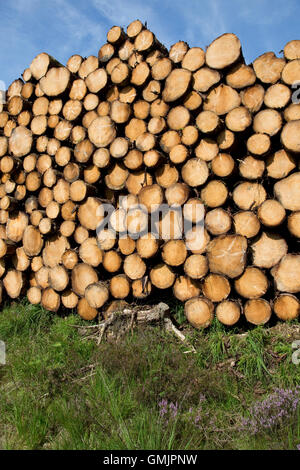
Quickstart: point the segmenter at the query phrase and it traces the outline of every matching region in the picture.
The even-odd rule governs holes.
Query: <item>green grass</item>
[[[270,396],[277,387],[293,389],[300,381],[300,367],[291,363],[291,341],[300,338],[299,324],[279,324],[272,328],[255,327],[244,335],[242,330],[228,329],[215,321],[210,329],[201,332],[189,328],[185,322],[182,308],[176,304],[172,307],[174,316],[197,353],[186,353],[190,349],[156,326],[137,330],[115,345],[104,341],[98,346],[96,340],[85,338],[83,327],[88,324],[76,315],[64,317],[48,313],[41,308],[22,302],[4,308],[0,315],[0,339],[6,342],[8,364],[0,366],[0,449],[185,449],[295,449],[300,442],[300,428],[299,409],[288,418],[276,421],[276,425],[267,430],[263,428],[254,434],[248,429],[241,431],[241,422],[251,415],[252,405]]]

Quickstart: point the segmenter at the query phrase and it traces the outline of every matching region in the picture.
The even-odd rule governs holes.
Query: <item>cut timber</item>
[[[24,250],[22,247],[18,247],[16,250],[15,254],[13,255],[13,259],[12,259],[15,269],[19,271],[26,271],[27,269],[30,265],[30,260],[27,255],[26,255]],[[2,240],[0,241],[4,243]]]
[[[118,272],[122,264],[122,259],[118,252],[117,253],[115,250],[105,251],[103,258],[103,262],[102,262],[104,269],[110,273],[113,273]]]
[[[88,133],[90,141],[97,147],[105,147],[112,143],[116,136],[116,130],[113,121],[107,116],[100,116],[92,121],[88,129]]]
[[[134,280],[141,279],[144,275],[146,271],[146,264],[138,254],[135,253],[130,255],[125,258],[123,268],[125,273],[130,279]]]
[[[175,130],[180,130],[187,126],[189,122],[190,118],[190,114],[187,108],[183,106],[177,106],[173,108],[172,108],[168,114],[167,121],[169,128]]]
[[[127,34],[129,38],[133,38],[137,36],[142,30],[144,27],[144,26],[140,20],[133,20],[135,21],[131,22],[127,28]]]
[[[181,64],[182,68],[186,69],[192,72],[194,72],[204,65],[205,61],[205,53],[202,48],[198,47],[191,47],[187,52],[183,58],[182,62]]]
[[[224,204],[228,196],[228,191],[226,185],[222,181],[218,180],[212,180],[201,190],[201,199],[205,205],[211,208],[215,208],[220,206]]]
[[[247,88],[241,92],[241,96],[243,105],[247,107],[249,111],[253,113],[258,112],[261,108],[263,104],[265,91],[261,84],[257,84],[255,85]]]
[[[143,29],[136,37],[134,42],[134,46],[136,51],[141,52],[147,51],[152,48],[155,42],[155,38],[152,32],[146,29]]]
[[[53,290],[53,289],[49,287],[44,290],[43,289],[41,303],[44,308],[49,311],[57,312],[60,306],[60,295]]]
[[[90,73],[85,80],[85,83],[90,93],[98,93],[106,86],[107,82],[107,74],[105,70],[103,69],[96,69],[96,70]]]
[[[84,296],[85,290],[88,285],[93,283],[98,282],[98,276],[95,270],[89,265],[84,263],[81,263],[76,265],[72,271],[72,290],[80,296]]]
[[[226,83],[233,88],[240,89],[253,85],[256,81],[256,77],[254,72],[251,66],[246,65],[242,63],[239,63],[231,68],[226,77]]]
[[[212,170],[215,175],[224,178],[230,176],[233,172],[235,167],[235,163],[233,158],[232,158],[230,154],[222,153],[220,153],[212,160],[211,167]]]
[[[270,150],[271,146],[271,141],[270,137],[266,134],[260,133],[256,133],[249,137],[247,141],[247,149],[251,154],[259,156],[263,156],[265,154]]]
[[[35,57],[31,63],[29,68],[32,75],[36,80],[40,80],[41,78],[45,76],[48,70],[51,66],[60,66],[60,65],[54,58],[43,52],[39,54]]]
[[[247,240],[245,237],[238,235],[224,235],[216,238],[212,241],[210,243],[207,250],[210,271],[214,273],[222,274],[231,278],[239,277],[244,270],[246,261],[247,245]]]
[[[285,220],[286,212],[284,208],[278,201],[274,200],[268,199],[258,208],[258,217],[262,223],[264,225],[268,227],[275,227],[281,224]]]
[[[227,85],[222,84],[212,90],[208,93],[207,98],[203,106],[204,111],[212,111],[219,115],[224,115],[228,113],[236,107],[240,106],[241,100],[239,93],[234,89]]]
[[[216,39],[211,43],[207,49],[206,54],[206,64],[210,67],[218,70],[223,69],[235,63],[241,56],[241,44],[239,40],[236,35],[230,33],[226,33]]]
[[[216,316],[219,321],[223,324],[227,326],[232,326],[236,324],[239,320],[240,318],[240,307],[238,303],[234,301],[230,300],[224,300],[224,301],[218,304],[216,308]]]
[[[266,268],[270,269],[274,266],[287,254],[288,248],[287,244],[284,238],[277,234],[262,232],[259,238],[251,245],[251,249],[253,254],[253,264],[261,268]]]
[[[110,112],[110,116],[113,121],[120,124],[120,123],[124,123],[128,121],[131,113],[131,109],[129,105],[130,104],[119,102],[121,101],[116,100],[111,103]]]
[[[208,111],[210,110],[206,111],[203,111],[198,115],[196,120],[196,124],[199,130],[203,133],[208,134],[216,132],[219,127],[220,123],[220,120],[218,116],[214,111]]]
[[[300,120],[296,120],[294,121],[290,121],[284,125],[284,126],[281,133],[281,141],[284,147],[291,152],[300,153]]]
[[[6,227],[6,235],[8,239],[14,242],[19,242],[22,240],[25,229],[27,227],[28,223],[28,217],[24,212],[20,211],[19,212],[11,214],[7,222]]]
[[[73,73],[77,73],[83,60],[83,59],[80,55],[74,54],[76,55],[72,55],[67,62],[67,68]]]
[[[152,286],[150,281],[149,281],[147,276],[143,278],[132,282],[132,294],[135,298],[139,299],[143,299],[147,297],[151,294]]]
[[[126,187],[130,194],[134,195],[138,195],[142,188],[148,185],[152,185],[152,176],[148,173],[147,173],[143,170],[133,172],[129,173],[130,172],[126,171],[126,179],[124,184],[124,186],[126,182]],[[114,188],[117,189],[122,189],[120,188]],[[125,174],[124,177],[125,179]]]
[[[29,225],[25,229],[23,233],[23,237],[22,241],[24,250],[27,256],[36,256],[40,253],[44,243],[40,232],[37,228],[34,227]]]
[[[167,188],[165,192],[165,197],[169,206],[182,206],[187,200],[189,195],[190,189],[188,186],[183,183],[175,183],[175,184]]]
[[[184,99],[184,105],[188,110],[193,111],[197,110],[201,105],[203,101],[202,97],[201,96],[198,92],[194,90],[187,94],[187,95]]]
[[[33,286],[35,287],[30,287],[27,291],[27,297],[29,302],[34,305],[41,303],[42,293],[40,288]]]
[[[257,77],[262,83],[271,84],[275,84],[279,80],[281,76],[281,72],[282,72],[285,65],[285,60],[281,58],[277,58],[273,52],[268,52],[263,54],[259,57],[253,62],[253,66],[255,73]]]
[[[66,269],[62,266],[59,266],[59,265],[49,269],[49,283],[52,288],[56,291],[60,292],[65,290],[69,282],[69,277]]]
[[[196,157],[201,159],[202,160],[207,161],[211,161],[217,156],[219,151],[219,147],[215,140],[211,138],[206,137],[201,139],[199,143],[195,149],[195,153]],[[198,135],[197,133],[197,139],[195,140],[198,140]],[[170,153],[170,157],[171,159],[171,155]]]
[[[78,256],[76,252],[73,250],[70,249],[66,250],[62,256],[62,262],[65,267],[70,270],[71,270],[75,267],[78,262]]]
[[[226,233],[230,230],[231,226],[231,218],[229,214],[222,208],[218,208],[207,212],[205,219],[205,225],[208,231],[213,235],[222,235]]]
[[[104,213],[101,202],[96,198],[92,197],[88,197],[84,203],[79,206],[78,213],[78,219],[81,225],[89,230],[95,230],[99,227],[104,216]]]
[[[150,258],[154,256],[157,252],[159,246],[158,241],[155,235],[151,233],[146,233],[148,234],[143,235],[137,240],[136,244],[136,248],[139,255],[143,258]]]
[[[41,78],[40,83],[41,90],[48,96],[52,97],[53,96],[57,96],[65,92],[69,85],[71,76],[70,72],[67,68],[63,67],[53,68],[55,67],[49,69],[45,76]]]
[[[86,299],[87,298],[81,298],[78,303],[77,306],[77,313],[85,320],[93,320],[98,314],[98,310],[90,306]]]
[[[190,186],[195,187],[199,186],[205,183],[209,175],[209,171],[206,162],[203,161],[197,158],[192,158],[183,166],[182,171],[182,177],[185,183]]]
[[[241,277],[235,280],[234,284],[235,288],[239,295],[245,298],[250,299],[254,299],[259,298],[265,294],[268,288],[268,280],[265,274],[259,269],[255,267],[247,267]]]
[[[247,238],[251,238],[257,235],[260,230],[260,223],[258,217],[251,211],[242,211],[235,214],[233,218],[234,222],[235,232]]]
[[[213,319],[214,309],[213,303],[209,300],[203,297],[196,297],[188,300],[185,304],[185,315],[190,324],[194,327],[198,329],[207,327],[211,324]]]
[[[18,298],[21,292],[23,285],[23,277],[21,272],[13,269],[8,269],[7,273],[3,279],[3,284],[6,291],[9,297],[13,299]]]
[[[297,172],[275,183],[274,188],[274,192],[276,197],[280,202],[285,209],[289,210],[296,211],[300,210],[300,172]]]
[[[296,168],[296,162],[294,158],[290,153],[283,149],[277,151],[269,156],[266,161],[266,168],[268,176],[275,179],[281,179],[286,177],[292,170]]]
[[[235,134],[231,131],[227,129],[225,129],[218,134],[217,139],[217,143],[220,149],[221,150],[225,150],[223,151],[229,150],[234,146],[235,140]]]
[[[113,190],[119,190],[123,188],[124,187],[129,174],[129,173],[126,167],[121,163],[117,162],[113,165],[111,166],[105,177],[105,182],[107,187]],[[139,192],[140,188],[136,191],[136,195]]]
[[[102,261],[102,256],[103,258],[102,252],[98,246],[96,238],[92,237],[91,237],[87,239],[80,245],[79,252],[79,256],[82,261],[83,262],[90,265],[90,266],[97,267]]]
[[[164,188],[168,188],[175,184],[178,181],[179,177],[179,173],[175,166],[168,163],[162,165],[156,170],[155,175],[157,183]]]
[[[240,106],[241,107],[237,107],[232,110],[226,115],[225,122],[228,129],[234,132],[242,132],[246,130],[251,124],[252,123],[252,119],[251,115],[249,111],[246,107]]]
[[[148,226],[148,214],[144,207],[137,206],[133,206],[133,207],[129,209],[125,220],[125,224],[128,231],[131,236],[135,239],[137,238],[139,234],[143,233],[147,230]]]
[[[195,297],[199,296],[201,292],[201,288],[199,283],[195,280],[190,279],[189,277],[183,276],[178,276],[173,286],[173,292],[175,297],[182,302],[184,302],[194,297]]]
[[[164,57],[155,62],[151,69],[151,73],[154,80],[165,80],[170,73],[172,69],[172,63],[170,59],[166,57]]]
[[[155,267],[150,270],[150,279],[153,285],[158,288],[161,289],[166,289],[170,287],[174,284],[175,280],[175,275],[171,268],[167,265],[163,263],[156,265]]]
[[[220,82],[221,77],[220,73],[216,70],[211,69],[207,67],[203,67],[193,74],[193,87],[195,91],[205,93],[213,86]]]
[[[98,68],[99,63],[98,58],[92,55],[88,57],[82,62],[78,71],[78,74],[81,79],[85,79],[88,75]]]
[[[207,274],[208,270],[208,262],[206,256],[199,254],[193,254],[187,258],[184,264],[184,270],[187,276],[188,276],[193,279],[201,279]]]
[[[287,60],[292,61],[290,60],[300,59],[300,40],[291,40],[285,45],[284,50],[284,55]]]
[[[239,172],[242,177],[246,179],[253,180],[254,180],[258,179],[262,177],[265,170],[265,165],[264,161],[255,158],[250,155],[251,156],[248,156],[244,159],[240,161],[239,168]]]
[[[194,254],[202,254],[207,251],[207,249],[210,239],[210,237],[207,231],[201,225],[199,226],[195,226],[187,232],[185,237],[186,241],[186,245],[187,249],[191,251]]]
[[[16,157],[22,157],[28,154],[31,150],[33,141],[32,132],[24,126],[17,126],[13,131],[9,139],[9,151]]]
[[[269,303],[264,299],[253,299],[247,301],[244,307],[244,313],[246,318],[249,323],[256,325],[262,325],[268,322],[270,319],[272,311]]]
[[[264,188],[261,184],[257,183],[244,182],[235,187],[233,194],[233,200],[237,206],[241,209],[246,210],[252,209],[262,204],[266,199],[266,192]]]
[[[119,299],[123,299],[127,297],[129,295],[130,291],[130,283],[125,275],[120,274],[111,278],[109,288],[111,294],[114,298]]]
[[[182,97],[187,91],[191,81],[192,75],[190,71],[182,69],[176,69],[171,72],[167,78],[165,83],[165,87],[163,91],[162,96],[163,100],[167,103],[175,101]]]
[[[62,262],[62,257],[66,250],[70,248],[69,242],[64,236],[60,235],[53,235],[45,242],[45,246],[42,253],[43,261],[44,265],[50,268],[54,267]]]
[[[204,280],[202,284],[202,289],[204,296],[213,302],[219,302],[226,299],[230,295],[231,288],[230,284],[227,278],[218,274],[209,274]]]
[[[184,58],[189,49],[189,47],[187,43],[183,41],[179,41],[174,44],[171,47],[169,52],[169,56],[170,58],[175,64],[179,64]]]
[[[178,266],[182,265],[185,261],[187,254],[187,252],[186,247],[184,241],[180,240],[170,240],[163,246],[162,253],[162,258],[165,263],[171,266]]]
[[[76,308],[77,305],[79,300],[77,295],[71,290],[67,290],[63,292],[61,296],[61,301],[64,307],[68,309],[72,309]]]
[[[292,103],[287,106],[284,111],[284,118],[287,122],[300,119],[300,105],[297,101],[296,103]]]
[[[274,302],[273,307],[274,312],[279,319],[286,321],[290,321],[295,319],[299,317],[300,311],[300,304],[299,300],[295,296],[287,294],[282,294],[276,298]]]
[[[253,128],[255,132],[260,133],[264,133],[272,137],[280,131],[282,127],[282,118],[279,112],[273,109],[264,109],[256,114],[253,121]]]
[[[300,74],[300,61],[299,59],[295,59],[295,60],[288,62],[285,66],[282,72],[282,76],[281,77],[283,82],[288,85],[293,85],[298,83],[299,82]]]
[[[296,293],[300,292],[300,255],[288,254],[281,259],[278,265],[274,267],[271,271],[271,273],[274,278],[275,283],[278,290],[282,292],[292,293]]]
[[[293,212],[289,215],[288,220],[288,229],[292,235],[298,238],[300,238],[300,211],[296,211],[298,212]]]
[[[163,191],[161,187],[157,184],[152,184],[154,185],[150,185],[146,186],[140,190],[139,195],[138,193],[139,203],[143,206],[141,207],[145,207],[148,212],[151,213],[157,210],[162,203],[163,201]]]
[[[289,88],[285,85],[278,83],[268,88],[268,89],[265,94],[264,99],[264,103],[267,107],[276,109],[279,108],[283,108],[287,105],[289,101],[291,96],[291,92]]]
[[[101,308],[107,301],[109,297],[109,293],[108,289],[105,285],[105,284],[100,282],[96,282],[96,283],[89,284],[85,289],[84,296],[85,294],[85,298],[90,306],[90,307],[95,308]]]

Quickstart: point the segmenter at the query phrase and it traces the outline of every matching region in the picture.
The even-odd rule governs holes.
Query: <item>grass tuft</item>
[[[1,449],[183,449],[296,449],[300,442],[300,413],[296,387],[300,379],[300,366],[293,365],[291,343],[300,337],[298,323],[288,323],[269,328],[256,327],[245,333],[228,329],[216,320],[208,331],[195,331],[186,325],[182,307],[175,303],[172,308],[177,323],[197,351],[186,354],[186,348],[168,333],[155,326],[136,330],[117,344],[106,342],[99,344],[82,336],[81,327],[86,324],[77,314],[64,317],[51,314],[40,307],[29,305],[25,301],[4,307],[0,315],[0,339],[6,342],[7,364],[0,367],[0,424],[2,432],[0,442]],[[294,412],[288,412],[292,405]]]

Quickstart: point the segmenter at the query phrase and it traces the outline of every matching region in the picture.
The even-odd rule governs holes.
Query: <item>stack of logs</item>
[[[153,296],[157,299],[164,289],[185,304],[186,317],[194,327],[207,327],[215,316],[226,325],[235,325],[242,313],[251,324],[263,324],[269,321],[272,311],[283,321],[299,316],[300,256],[297,252],[300,235],[300,107],[295,86],[300,79],[300,41],[291,41],[284,47],[284,57],[279,58],[272,52],[264,53],[250,65],[245,65],[239,39],[233,34],[224,34],[209,45],[206,51],[179,40],[168,51],[140,21],[136,20],[129,25],[126,32],[117,25],[111,28],[97,56],[82,57],[74,54],[64,66],[45,53],[39,54],[21,76],[9,86],[0,116],[0,260],[1,294],[15,299],[26,293],[30,302],[51,311],[62,308],[75,309],[84,319],[93,319],[100,313],[105,316],[126,302]],[[109,214],[110,226],[99,227],[105,215],[104,203],[111,203],[115,210]],[[169,206],[152,227],[150,220],[161,203]],[[189,231],[182,233],[185,221],[191,224]]]

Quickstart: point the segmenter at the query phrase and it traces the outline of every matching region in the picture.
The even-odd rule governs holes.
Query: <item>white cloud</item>
[[[253,0],[250,2],[247,0],[239,0],[238,4],[239,8],[236,10],[240,18],[243,18],[243,20],[251,24],[262,25],[273,25],[281,23],[292,14],[295,8],[295,4],[294,0]]]
[[[199,2],[197,0],[193,0],[187,4],[182,4],[181,13],[185,21],[185,32],[187,39],[187,41],[194,45],[198,45],[204,47],[210,43],[214,39],[223,33],[228,32],[230,28],[223,15],[223,11],[222,0],[206,0]]]
[[[164,17],[161,12],[161,7],[163,6],[160,0],[150,0],[146,3],[142,0],[132,0],[128,1],[122,0],[92,0],[92,3],[95,9],[109,22],[110,26],[119,25],[126,29],[129,24],[136,19],[140,19],[142,22],[146,22],[149,29],[154,32],[158,39],[165,44],[168,44],[168,36],[166,32],[168,28],[168,18]],[[174,7],[177,2],[173,2]]]
[[[299,2],[295,0],[251,0],[212,0],[146,0],[98,0],[26,0],[17,0],[6,2],[0,0],[0,12],[1,18],[0,39],[1,43],[0,60],[2,67],[2,79],[12,79],[18,77],[36,54],[43,50],[53,55],[59,60],[65,63],[69,56],[75,53],[83,55],[96,54],[101,46],[106,40],[106,33],[110,27],[117,24],[126,28],[131,21],[138,18],[147,23],[149,29],[155,33],[158,39],[168,47],[177,40],[185,40],[192,46],[206,47],[217,37],[225,32],[233,32],[239,35],[243,43],[244,52],[251,51],[251,61],[255,54],[270,50],[283,48],[284,44],[279,45],[280,38],[292,33],[288,27],[293,20],[295,33],[295,19],[299,11]]]
[[[155,15],[155,9],[148,4],[138,0],[133,0],[129,2],[122,0],[91,0],[94,6],[104,17],[108,19],[114,23],[120,24],[124,27],[128,25],[132,21],[137,18],[142,19],[147,19],[151,20]]]
[[[89,44],[88,50],[86,50],[86,53],[96,53],[99,48],[99,44],[103,42],[106,34],[104,28],[97,21],[86,15],[84,8],[80,9],[73,5],[71,1],[67,0],[53,0],[53,5],[56,12],[57,18],[64,30],[64,35],[68,38],[63,45],[62,48],[63,53],[69,53],[71,56],[74,52],[74,48],[86,39]]]

